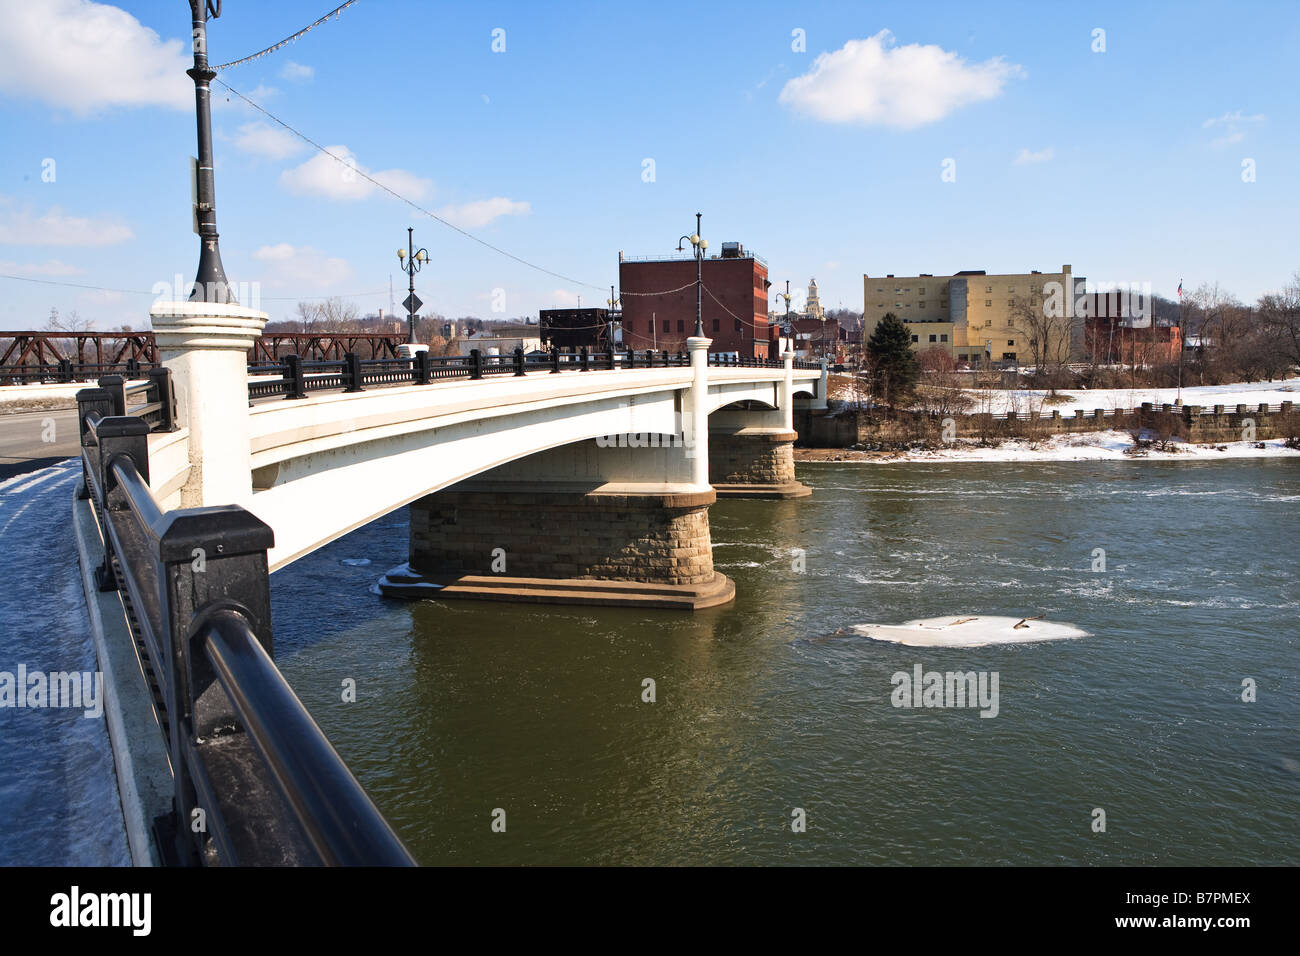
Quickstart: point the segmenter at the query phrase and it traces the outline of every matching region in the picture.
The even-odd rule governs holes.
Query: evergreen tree
[[[907,397],[915,386],[919,376],[919,367],[911,346],[911,335],[904,324],[893,312],[885,314],[868,339],[866,349],[872,370],[874,390],[891,406]]]

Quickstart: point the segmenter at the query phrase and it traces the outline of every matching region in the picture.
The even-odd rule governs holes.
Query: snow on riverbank
[[[1098,409],[1136,408],[1146,401],[1156,405],[1176,403],[1180,391],[1175,388],[1140,387],[1131,389],[1059,390],[1056,395],[1066,401],[1044,405],[1043,400],[1049,393],[1045,390],[965,390],[975,402],[970,411],[1000,414],[1010,411],[1024,412],[1058,410],[1064,415],[1072,415],[1077,408],[1087,411]],[[1239,383],[1215,386],[1184,387],[1181,391],[1183,406],[1196,405],[1208,409],[1216,405],[1226,405],[1231,411],[1238,403],[1256,407],[1260,404],[1278,405],[1287,401],[1300,402],[1300,377],[1275,382]]]
[[[1233,458],[1300,458],[1300,450],[1286,448],[1282,439],[1259,442],[1236,442],[1208,445],[1173,442],[1169,451],[1145,449],[1138,457],[1127,453],[1134,443],[1126,432],[1111,430],[1106,431],[1054,436],[1036,443],[1023,440],[1007,441],[995,447],[982,447],[973,440],[958,440],[950,445],[935,449],[922,449],[894,452],[869,452],[844,449],[796,449],[796,460],[804,462],[833,461],[857,461],[880,464],[901,462],[954,461],[989,462],[1116,460],[1177,460],[1200,461]]]

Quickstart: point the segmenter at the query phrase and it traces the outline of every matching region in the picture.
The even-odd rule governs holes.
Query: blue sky
[[[767,258],[774,287],[818,279],[824,305],[862,308],[862,275],[1073,269],[1093,281],[1149,282],[1161,295],[1215,281],[1247,302],[1283,284],[1300,268],[1299,4],[1287,3],[1053,4],[1015,3],[455,4],[362,0],[290,46],[220,77],[283,120],[474,235],[565,278],[538,272],[463,237],[354,177],[214,85],[218,215],[224,262],[231,280],[260,283],[261,308],[284,319],[298,299],[351,293],[364,312],[387,306],[390,274],[400,302],[406,282],[394,255],[410,224],[433,259],[416,281],[427,311],[504,318],[571,303],[604,304],[619,255],[668,253],[700,210],[711,247],[736,239]],[[145,292],[195,272],[198,243],[190,228],[188,158],[195,150],[187,4],[176,0],[97,5],[83,0],[0,1],[8,28],[0,42],[0,274]],[[102,292],[0,279],[0,328],[41,327],[52,305],[94,320],[99,328],[146,324],[151,295]],[[208,33],[213,64],[250,54],[294,32],[340,2],[229,0]],[[505,52],[492,51],[496,28],[504,30]],[[1243,182],[1243,160],[1253,160],[1254,182]]]

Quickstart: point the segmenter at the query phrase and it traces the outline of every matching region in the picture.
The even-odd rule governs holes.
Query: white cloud
[[[432,182],[407,171],[395,169],[372,172],[358,163],[353,153],[343,144],[325,147],[332,156],[319,153],[301,165],[282,172],[280,179],[282,184],[292,192],[307,195],[317,195],[336,200],[360,200],[385,193],[364,177],[368,176],[408,199],[417,200],[424,198],[432,192]]]
[[[7,208],[0,212],[0,245],[39,246],[96,246],[109,245],[132,239],[135,233],[127,226],[117,221],[103,219],[99,220],[67,215],[57,206],[52,206],[45,213],[37,214],[29,207],[11,210]],[[0,206],[8,206],[7,201],[0,201]]]
[[[501,197],[494,197],[489,199],[475,201],[463,204],[444,207],[437,212],[443,218],[462,228],[476,228],[486,226],[502,216],[513,215],[528,215],[531,211],[531,204],[526,201],[516,201]]]
[[[53,258],[43,263],[18,263],[11,261],[0,261],[0,272],[28,276],[69,276],[83,274],[84,270],[80,268]]]
[[[1026,148],[1022,148],[1013,162],[1017,165],[1033,164],[1050,161],[1054,156],[1054,149],[1050,146],[1042,150],[1036,152],[1032,152]]]
[[[176,109],[194,109],[194,83],[183,71],[193,63],[186,55],[188,46],[179,39],[162,40],[158,34],[118,7],[81,0],[0,0],[0,92],[16,97],[33,99],[83,115],[115,106],[160,106]]]
[[[1239,127],[1246,124],[1263,123],[1267,118],[1262,114],[1245,115],[1241,110],[1226,112],[1221,116],[1209,118],[1202,123],[1202,129],[1209,129],[1218,126],[1224,128],[1224,133],[1211,141],[1211,148],[1221,148],[1243,141],[1246,137],[1246,132]]]
[[[1257,114],[1246,116],[1240,109],[1234,112],[1226,113],[1219,117],[1213,117],[1203,122],[1202,128],[1209,128],[1215,125],[1223,124],[1234,126],[1239,123],[1262,122],[1267,118],[1262,114]]]
[[[578,294],[572,291],[565,289],[554,289],[551,294],[552,304],[555,306],[576,306],[578,299]]]
[[[304,65],[291,60],[287,62],[280,72],[281,77],[292,82],[310,82],[314,77],[314,68],[310,66]]]
[[[252,259],[264,264],[264,272],[256,278],[264,288],[279,290],[292,289],[294,294],[310,295],[329,290],[351,280],[355,273],[347,260],[337,257],[328,257],[311,246],[295,246],[288,243],[280,243],[261,247],[253,252]]]
[[[894,46],[891,31],[883,30],[870,38],[848,41],[839,51],[819,54],[808,72],[786,82],[778,100],[802,113],[826,122],[889,126],[907,129],[938,121],[962,106],[999,97],[1007,80],[1025,75],[1024,69],[999,57],[972,64],[936,45]]]
[[[286,130],[260,121],[254,121],[241,126],[234,140],[234,145],[240,150],[270,159],[281,160],[301,152],[305,145],[302,141]]]

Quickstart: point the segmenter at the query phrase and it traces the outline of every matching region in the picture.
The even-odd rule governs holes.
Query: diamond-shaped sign
[[[410,314],[417,313],[423,303],[412,291],[403,302],[404,306]]]

